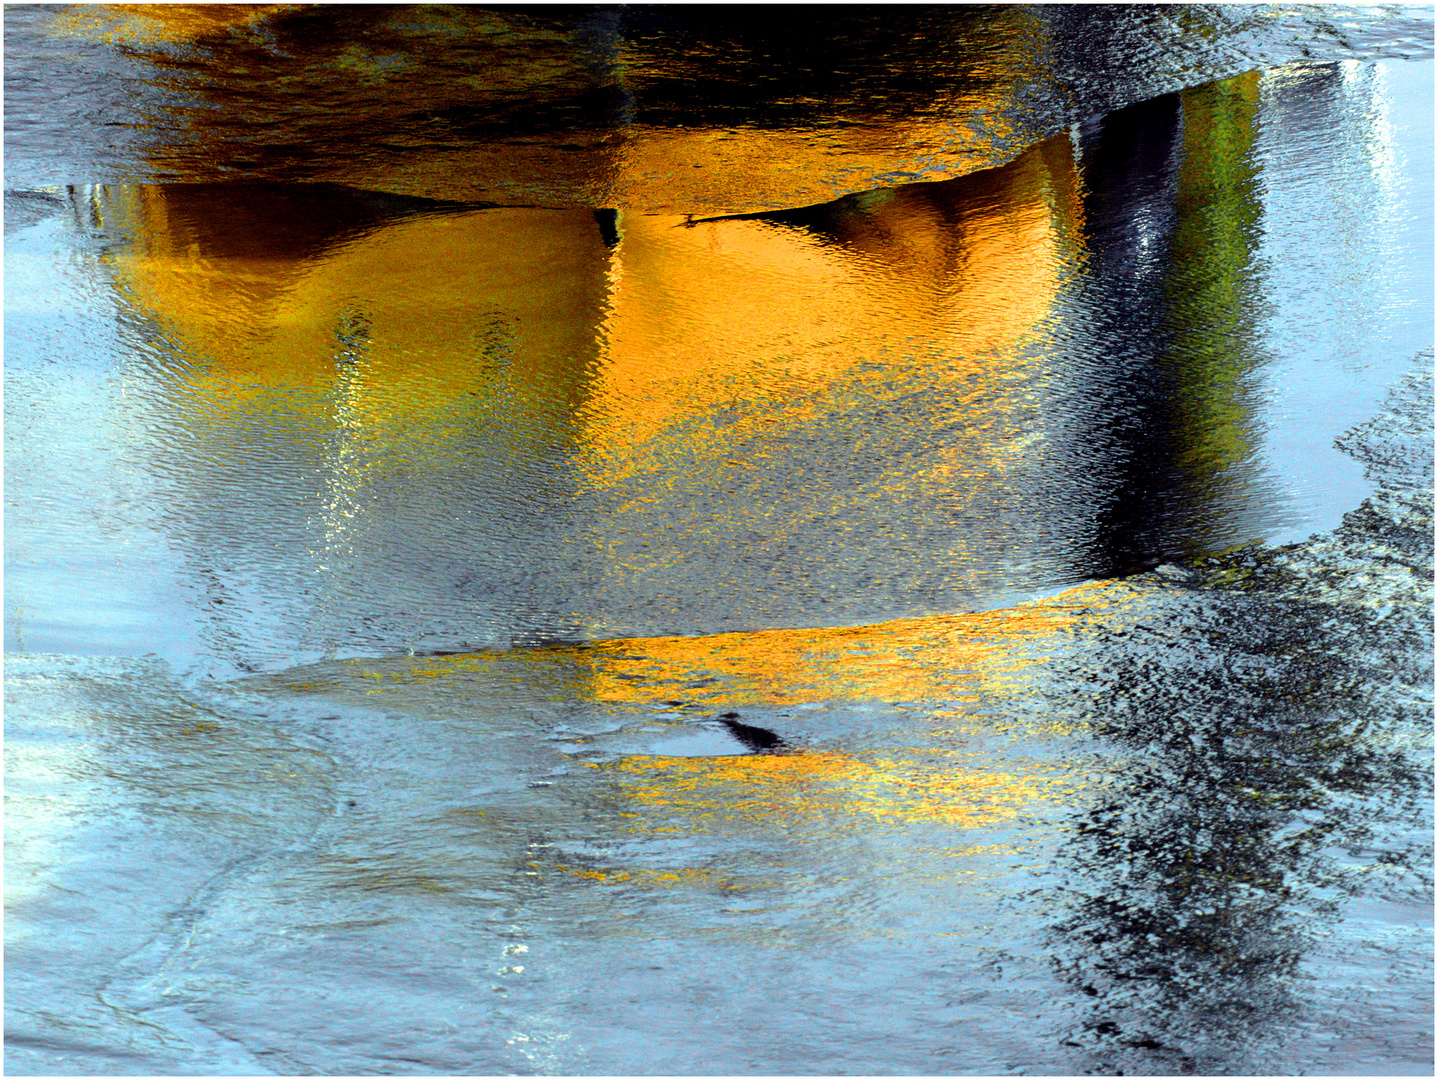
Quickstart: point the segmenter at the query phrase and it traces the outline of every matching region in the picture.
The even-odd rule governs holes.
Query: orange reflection
[[[732,447],[775,425],[785,429],[822,422],[808,402],[817,393],[892,401],[937,378],[953,385],[955,412],[1017,368],[1019,349],[1035,340],[1077,252],[1081,224],[1076,174],[1069,141],[1059,138],[1032,148],[1003,168],[944,184],[926,184],[879,191],[769,220],[721,220],[687,226],[678,218],[625,216],[614,271],[615,287],[603,329],[607,345],[589,404],[592,479],[602,482],[661,465],[676,452],[665,439],[681,438],[694,456],[711,459],[719,473]],[[748,414],[720,425],[706,422],[710,414],[739,406]],[[940,358],[941,366],[914,369],[914,358]]]
[[[424,697],[435,692],[450,700],[468,698],[479,684],[502,696],[535,692],[564,700],[644,707],[680,701],[713,709],[853,702],[909,703],[933,710],[935,722],[918,745],[894,746],[879,755],[811,750],[725,757],[630,756],[593,767],[611,781],[620,803],[620,827],[643,832],[744,828],[856,828],[875,823],[973,828],[1013,819],[1032,803],[1070,793],[1079,780],[1040,770],[977,769],[968,754],[954,745],[953,706],[985,699],[992,705],[1030,693],[1025,670],[1044,661],[1063,631],[1120,618],[1142,588],[1122,580],[1075,587],[1055,597],[1000,611],[905,620],[859,627],[608,641],[589,646],[383,661],[347,661],[338,676],[317,684],[291,684],[292,689]],[[1067,735],[1046,722],[999,714],[982,720],[988,731],[1021,730],[1032,735]],[[637,884],[681,883],[681,877],[563,869],[599,881],[632,881]]]
[[[1032,379],[1046,319],[1076,255],[1078,202],[1071,147],[1062,138],[1034,147],[1009,166],[952,182],[883,191],[770,219],[701,222],[623,215],[614,236],[592,213],[560,210],[460,209],[319,185],[260,188],[190,185],[103,189],[93,212],[134,240],[109,258],[120,297],[165,333],[172,399],[203,437],[223,441],[226,426],[282,412],[316,438],[342,441],[329,464],[336,496],[329,533],[362,534],[367,478],[427,466],[481,443],[496,466],[537,461],[539,445],[562,451],[580,499],[593,501],[572,541],[581,560],[597,560],[599,589],[664,588],[696,560],[730,557],[745,532],[811,550],[803,530],[819,515],[835,519],[837,530],[866,529],[871,511],[787,448],[796,440],[842,449],[844,436],[832,425],[858,402],[901,409],[904,397],[923,394],[924,425],[948,424],[958,433],[924,454],[890,453],[871,431],[872,483],[890,500],[919,499],[952,515],[1029,449],[1014,410],[1033,407],[1004,389],[1011,380]],[[927,565],[956,589],[978,553],[931,549]],[[762,497],[733,483],[747,474],[775,477]],[[714,582],[744,590],[759,579]]]
[[[273,4],[208,4],[153,3],[149,4],[74,4],[57,21],[54,28],[57,34],[74,33],[97,40],[134,46],[186,43],[220,32],[256,28],[277,13],[292,9],[295,5]]]
[[[237,243],[231,223],[240,189],[182,186],[106,188],[96,203],[104,222],[134,238],[128,250],[110,257],[122,296],[170,332],[221,397],[252,387],[328,387],[345,360],[360,360],[376,402],[418,411],[430,403],[404,384],[420,382],[424,395],[460,395],[473,389],[487,335],[509,331],[513,370],[531,385],[587,383],[585,414],[597,475],[619,468],[678,419],[692,421],[722,406],[759,404],[797,420],[785,399],[850,377],[853,393],[895,395],[892,379],[913,352],[940,353],[952,361],[947,375],[956,382],[979,372],[988,380],[1034,332],[1054,301],[1076,225],[1072,160],[1063,139],[1029,151],[1012,166],[950,185],[922,185],[882,192],[836,207],[820,231],[764,221],[727,220],[684,227],[678,219],[625,217],[618,252],[606,250],[591,214],[567,211],[499,210],[419,214],[396,220],[333,222],[330,235],[300,236],[281,211],[255,214],[250,228],[277,234]],[[888,355],[893,370],[854,381],[853,370]]]
[[[335,221],[332,235],[287,242],[296,222],[256,215],[251,228],[277,230],[279,235],[236,243],[221,216],[236,209],[215,187],[160,186],[106,189],[102,202],[109,223],[134,237],[130,248],[112,259],[119,283],[131,303],[152,315],[230,384],[324,386],[335,378],[338,329],[347,313],[366,322],[364,365],[378,384],[423,377],[430,391],[470,381],[475,367],[476,331],[485,315],[524,329],[512,366],[535,380],[544,366],[581,366],[594,351],[594,325],[604,300],[607,254],[590,214],[570,211],[479,211],[417,215],[356,230],[349,221]],[[261,202],[269,193],[260,188],[252,197]]]
[[[965,516],[973,502],[999,489],[1012,465],[1044,451],[1036,388],[1045,380],[1049,320],[1069,274],[1080,261],[1082,224],[1072,146],[1063,138],[1032,148],[1010,165],[954,181],[886,190],[764,219],[730,219],[687,225],[675,219],[622,216],[603,331],[605,346],[587,395],[576,465],[604,512],[593,516],[587,539],[606,561],[604,587],[625,595],[640,587],[664,595],[668,580],[720,568],[715,586],[747,591],[758,605],[809,588],[840,553],[825,547],[825,536],[884,535],[889,520],[914,539],[927,580],[961,593],[992,567],[993,553],[969,549],[988,537],[967,536],[957,544],[943,524]],[[911,424],[860,425],[859,416],[880,411],[912,417]],[[731,570],[741,545],[748,545],[754,569]],[[875,581],[887,593],[902,586]]]
[[[132,246],[112,259],[125,299],[163,324],[232,391],[245,385],[324,386],[333,380],[347,317],[365,323],[364,365],[375,387],[421,377],[433,393],[473,381],[477,329],[484,315],[516,327],[518,371],[566,368],[574,379],[603,348],[588,396],[589,439],[618,464],[673,423],[731,405],[762,403],[784,411],[786,399],[852,376],[866,361],[889,357],[889,371],[861,378],[852,392],[895,396],[892,380],[913,353],[939,353],[952,361],[945,374],[955,383],[1009,361],[1049,311],[1073,252],[1077,207],[1072,158],[1063,139],[1030,150],[1011,166],[952,184],[886,190],[839,206],[810,230],[766,221],[729,220],[684,227],[677,218],[625,217],[617,256],[610,256],[590,215],[569,211],[489,210],[416,216],[345,236],[345,221],[315,250],[255,240],[238,252],[217,216],[233,209],[213,188],[145,187],[106,189],[102,201],[106,223],[132,235]],[[253,227],[286,229],[291,222],[258,220]]]
[[[965,768],[950,754],[867,760],[835,752],[806,752],[789,755],[718,758],[631,757],[601,768],[612,778],[633,813],[632,828],[647,831],[673,824],[702,830],[740,826],[787,829],[814,824],[844,827],[878,823],[980,827],[1016,817],[1024,807],[1065,783],[1057,778]]]
[[[921,702],[974,700],[978,693],[1001,697],[1012,691],[1023,669],[1043,659],[1043,642],[1089,613],[1121,607],[1133,597],[1133,586],[1119,580],[1079,586],[1047,599],[997,611],[907,619],[851,628],[788,629],[701,636],[623,639],[582,646],[418,658],[402,661],[349,661],[345,668],[368,682],[366,693],[403,692],[407,686],[461,686],[473,678],[563,688],[564,698],[619,705],[660,705],[673,699],[718,708],[852,701]]]
[[[590,214],[571,211],[479,211],[352,219],[340,215],[317,230],[306,230],[307,199],[290,209],[264,205],[269,193],[198,186],[107,188],[97,202],[106,223],[130,233],[132,245],[110,259],[123,300],[165,331],[182,363],[177,378],[196,410],[214,422],[250,409],[281,408],[310,414],[317,429],[340,428],[379,458],[431,461],[470,431],[486,407],[504,406],[514,422],[487,430],[520,457],[532,441],[563,430],[585,369],[596,350],[595,326],[604,301],[607,253]]]

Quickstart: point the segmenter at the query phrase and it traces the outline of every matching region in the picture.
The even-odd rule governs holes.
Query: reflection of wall
[[[608,254],[590,213],[571,211],[488,211],[415,213],[424,203],[398,202],[388,215],[367,205],[364,194],[326,188],[322,207],[332,219],[317,228],[307,188],[239,190],[171,186],[115,189],[105,199],[109,223],[135,238],[127,251],[112,260],[128,302],[150,314],[195,355],[217,394],[243,394],[278,386],[328,389],[342,366],[358,363],[371,390],[363,403],[375,424],[411,424],[418,412],[429,415],[438,402],[459,399],[485,385],[501,344],[511,380],[561,402],[596,351],[594,324],[605,299]],[[351,339],[362,324],[364,341],[362,360]]]
[[[1079,231],[1070,144],[1061,139],[1031,149],[1010,166],[943,184],[878,191],[818,207],[758,218],[694,223],[624,216],[604,334],[607,347],[586,403],[583,469],[603,513],[589,534],[608,559],[604,588],[616,593],[645,590],[660,609],[681,609],[672,581],[706,581],[711,611],[740,602],[771,610],[767,623],[786,608],[880,596],[888,612],[961,605],[952,598],[1004,573],[1001,546],[1015,542],[994,503],[1015,506],[1035,452],[1043,373],[1037,360]]]
[[[374,391],[420,379],[431,393],[464,394],[475,376],[476,331],[496,320],[517,328],[512,368],[526,383],[573,382],[597,362],[587,413],[592,440],[642,445],[672,422],[702,412],[850,379],[868,362],[883,357],[901,378],[899,350],[915,340],[956,360],[951,378],[968,378],[1029,340],[1054,301],[1075,229],[1072,164],[1060,140],[1029,151],[1011,166],[948,184],[891,189],[769,219],[684,224],[680,219],[626,216],[615,256],[608,251],[589,213],[493,210],[437,213],[421,200],[392,200],[324,185],[258,189],[189,185],[110,189],[103,198],[104,223],[133,237],[129,249],[111,259],[127,301],[165,325],[226,393],[279,385],[325,388],[333,381],[351,322],[364,323],[366,374]]]
[[[1065,139],[1032,148],[1011,165],[957,181],[877,191],[809,209],[748,220],[721,220],[685,226],[678,218],[625,217],[614,294],[603,325],[607,351],[593,388],[591,438],[626,457],[659,439],[649,452],[663,458],[665,430],[677,426],[687,439],[696,418],[730,408],[762,410],[789,425],[805,422],[806,408],[795,401],[820,393],[897,397],[917,352],[945,357],[947,367],[922,373],[961,385],[994,378],[1036,334],[1059,289],[1075,228],[1074,174]]]
[[[234,440],[292,445],[293,469],[321,487],[293,495],[291,517],[325,536],[295,547],[350,582],[329,587],[337,618],[362,595],[383,606],[377,572],[406,549],[442,564],[432,587],[591,618],[679,593],[725,588],[731,596],[719,622],[743,621],[755,590],[777,592],[786,614],[760,617],[798,624],[816,588],[849,593],[844,559],[875,559],[872,538],[886,530],[911,534],[915,573],[951,577],[960,562],[983,565],[949,517],[1024,454],[1004,386],[1019,375],[1060,286],[1076,226],[1073,169],[1066,142],[1043,144],[1006,168],[945,184],[896,189],[771,219],[701,222],[623,215],[616,222],[581,211],[469,210],[322,187],[110,189],[99,201],[101,218],[133,241],[109,258],[121,297],[160,330],[166,399],[209,452],[170,462],[211,518],[206,544],[244,545],[243,509],[274,498],[281,475],[204,474]],[[469,502],[509,504],[501,520],[486,513],[462,530],[455,509]],[[756,526],[788,553],[753,562]],[[476,571],[466,545],[489,549]],[[235,489],[265,484],[262,499]]]

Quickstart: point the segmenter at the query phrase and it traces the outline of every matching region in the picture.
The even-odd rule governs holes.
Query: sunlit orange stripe
[[[709,706],[783,705],[850,700],[904,702],[962,699],[982,687],[986,693],[1002,693],[1010,676],[1043,659],[1042,640],[1073,625],[1083,613],[1118,608],[1132,597],[1134,589],[1123,582],[1096,582],[1070,589],[1055,597],[997,611],[915,618],[849,628],[783,629],[701,636],[621,639],[581,646],[459,655],[384,662],[350,661],[377,691],[394,691],[411,684],[464,679],[472,674],[523,679],[526,671],[558,677],[578,699],[610,704],[653,705],[675,700]]]

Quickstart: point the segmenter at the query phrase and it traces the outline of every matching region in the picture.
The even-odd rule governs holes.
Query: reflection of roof
[[[861,6],[828,8],[821,17],[771,8],[761,20],[740,9],[489,9],[481,6],[241,5],[105,5],[74,7],[55,17],[47,33],[119,46],[118,64],[136,84],[165,87],[164,107],[136,111],[153,174],[179,180],[321,180],[444,198],[580,208],[617,207],[648,212],[724,214],[814,203],[906,179],[943,179],[1002,163],[1018,86],[1039,75],[1043,20],[1024,8],[899,8],[877,14]]]

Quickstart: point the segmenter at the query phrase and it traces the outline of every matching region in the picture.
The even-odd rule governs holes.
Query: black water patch
[[[606,247],[613,248],[617,246],[621,238],[618,226],[619,215],[617,209],[597,209],[592,212],[599,229],[601,237]]]

